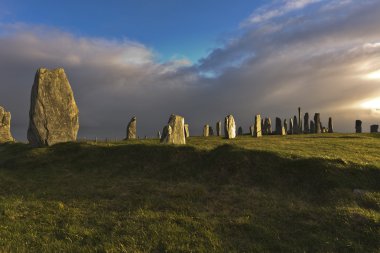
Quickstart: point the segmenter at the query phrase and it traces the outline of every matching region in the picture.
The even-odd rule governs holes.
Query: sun
[[[380,80],[380,70],[376,71],[375,71],[368,74],[364,76],[365,79],[372,80]]]
[[[362,108],[366,109],[370,109],[379,111],[380,109],[380,97],[370,100],[368,100],[364,101],[361,105]],[[380,80],[380,77],[379,78]]]

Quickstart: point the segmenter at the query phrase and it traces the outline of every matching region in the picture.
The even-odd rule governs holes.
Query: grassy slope
[[[57,145],[49,148],[33,149],[23,144],[8,144],[0,146],[0,251],[23,252],[221,252],[380,252],[380,135],[335,135],[318,135],[252,138],[246,136],[233,140],[224,140],[216,137],[208,138],[190,138],[189,145],[182,147],[159,145],[157,140],[147,140],[113,143],[70,143]],[[362,189],[364,193],[354,194],[353,189]]]

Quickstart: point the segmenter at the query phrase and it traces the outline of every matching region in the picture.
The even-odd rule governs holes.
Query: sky
[[[369,130],[369,124],[380,124],[380,25],[380,0],[276,0],[272,1],[220,0],[196,1],[175,0],[74,1],[64,1],[57,4],[52,1],[38,0],[32,1],[0,0],[0,105],[12,113],[12,133],[17,140],[26,140],[31,89],[36,71],[41,67],[54,68],[63,67],[68,75],[80,113],[80,123],[79,138],[124,138],[126,125],[133,116],[137,116],[138,136],[154,136],[167,122],[171,113],[182,115],[190,126],[190,132],[198,136],[205,124],[213,125],[229,114],[233,114],[238,125],[247,132],[256,114],[268,117],[290,118],[297,114],[298,107],[312,115],[319,112],[325,126],[329,117],[333,117],[335,130],[341,132],[354,132],[355,119],[362,119],[365,132]]]

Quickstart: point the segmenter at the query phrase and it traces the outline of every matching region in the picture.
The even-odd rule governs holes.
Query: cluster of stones
[[[30,144],[36,147],[49,146],[54,144],[63,142],[76,141],[77,135],[79,128],[79,111],[74,98],[73,92],[65,72],[62,68],[51,70],[40,68],[36,73],[31,93],[31,100],[29,116],[29,125],[27,136]],[[288,119],[275,118],[275,131],[272,130],[272,122],[270,117],[262,118],[261,115],[255,115],[254,124],[249,128],[251,136],[258,138],[264,135],[269,135],[273,134],[280,135],[310,133],[333,133],[333,121],[330,116],[327,127],[324,127],[321,122],[321,118],[319,113],[315,113],[313,120],[310,120],[309,113],[305,113],[303,119],[301,117],[301,108],[298,108],[298,115]],[[186,139],[190,136],[189,129],[189,125],[185,123],[184,117],[172,114],[169,119],[168,124],[163,128],[162,132],[158,131],[157,136],[162,143],[175,144],[186,144]],[[10,129],[11,114],[2,107],[0,107],[0,143],[14,141]],[[224,120],[224,137],[227,139],[233,139],[244,134],[241,125],[237,130],[235,120],[232,115],[227,115]],[[126,133],[126,139],[129,140],[138,138],[137,131],[137,118],[133,116],[127,126]],[[203,137],[214,136],[214,130],[210,125],[206,124],[203,129]],[[215,128],[216,129],[215,136],[222,136],[222,122],[218,121]],[[362,133],[362,120],[356,120],[355,125],[355,129],[357,133]],[[372,125],[370,129],[371,133],[377,133],[379,130],[379,125]]]

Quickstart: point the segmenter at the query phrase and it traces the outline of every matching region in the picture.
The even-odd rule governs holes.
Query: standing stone
[[[371,125],[370,128],[370,132],[373,133],[378,133],[379,127],[379,125]]]
[[[284,120],[283,124],[286,134],[288,130],[288,126],[287,119],[284,119]]]
[[[297,134],[299,133],[299,129],[297,116],[294,116],[293,119],[293,125],[294,123],[293,128],[293,134]]]
[[[328,133],[333,133],[334,132],[333,127],[333,122],[331,117],[329,117],[328,126]]]
[[[203,129],[203,135],[204,137],[208,137],[209,135],[209,125],[205,125]]]
[[[261,128],[262,132],[263,132],[265,128],[264,127],[264,118],[261,118]]]
[[[11,134],[10,127],[11,117],[11,113],[6,111],[3,107],[0,106],[0,143],[10,142],[14,141],[14,140]]]
[[[157,133],[157,138],[160,139],[161,139],[161,132],[159,130]]]
[[[188,124],[184,124],[184,129],[185,137],[188,138],[190,137],[189,130],[189,125]]]
[[[229,115],[225,117],[225,123],[224,127],[225,133],[225,138],[230,139],[232,139],[236,137],[236,126],[234,118],[232,115]]]
[[[272,126],[271,119],[269,118],[265,118],[264,123],[264,133],[269,135],[270,134],[272,133]]]
[[[210,125],[209,128],[209,136],[213,136],[214,135],[214,131],[212,127]]]
[[[222,136],[222,122],[220,121],[219,120],[216,124],[216,132],[217,136]]]
[[[317,134],[322,132],[322,127],[320,119],[320,113],[315,113],[314,118],[315,129],[315,133],[317,133]]]
[[[251,125],[249,128],[249,132],[251,136],[254,136],[254,125]]]
[[[283,136],[287,135],[287,132],[285,128],[286,127],[282,127],[281,135]]]
[[[29,116],[29,127],[27,135],[30,144],[35,147],[48,146],[58,143],[72,141],[76,141],[79,128],[79,113],[70,84],[63,68],[59,68],[54,70],[49,70],[41,67],[37,72],[35,78],[31,93],[31,102]]]
[[[162,143],[173,144],[186,144],[186,140],[184,130],[184,118],[180,116],[172,114],[169,119],[168,124],[168,125],[164,127],[162,134],[161,141]]]
[[[259,115],[255,115],[255,122],[253,128],[252,136],[257,137],[257,138],[262,137],[262,130],[261,126],[262,124],[261,115],[257,114]]]
[[[302,124],[301,113],[301,109],[299,106],[298,111],[298,133],[301,134],[302,134]]]
[[[314,121],[311,120],[310,123],[310,133],[315,133],[315,125]]]
[[[241,136],[243,135],[243,130],[241,126],[238,128],[238,135]]]
[[[356,134],[357,133],[362,133],[362,121],[360,120],[356,120],[355,125]]]
[[[276,117],[276,134],[278,135],[282,135],[282,120],[280,118]]]
[[[130,121],[127,127],[126,139],[128,140],[129,139],[136,139],[137,137],[137,118],[135,117],[133,117]]]
[[[290,134],[294,134],[294,125],[293,118],[290,118],[289,123],[289,129],[288,133]]]
[[[305,113],[304,118],[304,133],[306,134],[310,133],[310,129],[309,122],[310,121],[309,118],[309,114],[307,113]]]

